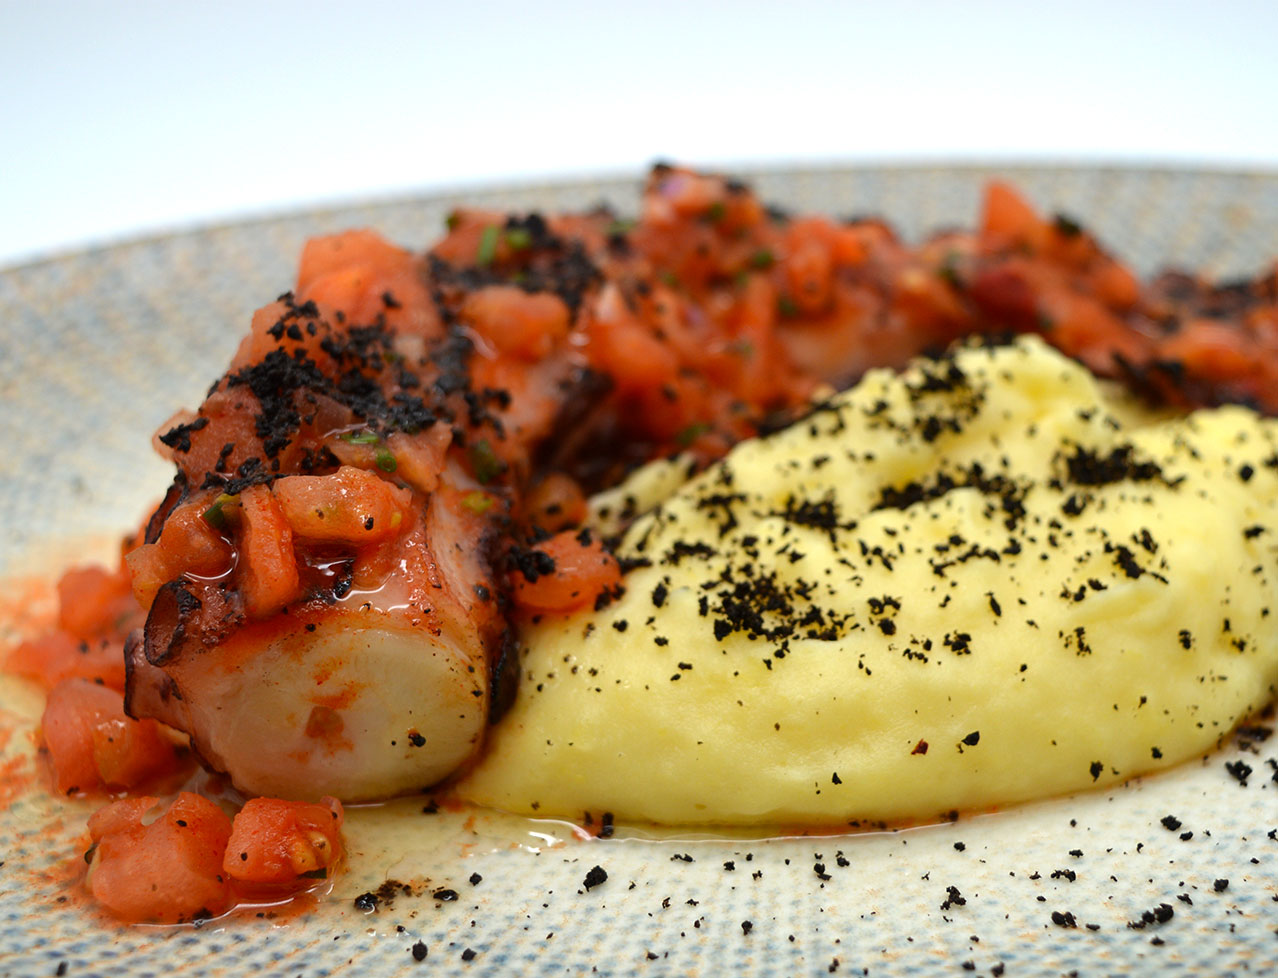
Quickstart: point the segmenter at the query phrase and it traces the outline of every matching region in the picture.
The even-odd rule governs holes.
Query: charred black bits
[[[1243,787],[1247,787],[1247,780],[1253,772],[1253,768],[1241,759],[1231,762],[1226,762],[1224,765],[1226,771]]]
[[[1174,916],[1174,910],[1172,906],[1166,903],[1162,903],[1150,910],[1143,911],[1138,919],[1127,923],[1127,927],[1131,929],[1140,930],[1153,925],[1159,925],[1169,922]]]
[[[608,878],[607,872],[601,867],[596,865],[588,872],[584,878],[583,883],[584,889],[589,890],[603,884]]]
[[[945,900],[940,905],[940,910],[947,910],[957,906],[966,906],[967,900],[962,895],[958,888],[952,885],[947,887],[947,895]]]
[[[419,941],[412,945],[410,951],[415,961],[421,962],[427,957],[428,951],[428,946],[423,942]]]

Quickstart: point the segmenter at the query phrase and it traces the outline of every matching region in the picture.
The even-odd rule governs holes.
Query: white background
[[[0,266],[88,244],[198,223],[435,187],[562,174],[635,173],[656,157],[731,167],[732,163],[997,159],[1161,163],[1271,169],[1278,167],[1278,2],[999,2],[922,0],[828,3],[553,2],[224,2],[112,3],[0,1]]]

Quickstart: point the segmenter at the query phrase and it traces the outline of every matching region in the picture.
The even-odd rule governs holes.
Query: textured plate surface
[[[351,813],[351,867],[320,906],[304,916],[262,908],[192,928],[120,928],[86,910],[79,896],[84,823],[92,803],[63,803],[23,787],[36,773],[30,737],[41,706],[31,688],[0,678],[0,975],[392,975],[421,973],[666,975],[945,975],[1266,974],[1278,968],[1278,738],[1234,737],[1223,751],[1168,774],[1107,791],[912,830],[819,838],[661,833],[621,826],[614,840],[583,840],[568,826],[473,812],[424,812],[421,798]],[[374,226],[405,245],[425,246],[457,203],[515,209],[587,207],[606,199],[624,214],[636,205],[638,176],[631,180],[537,186],[383,203],[204,230],[79,254],[0,273],[0,384],[7,449],[0,458],[0,575],[21,580],[82,555],[109,556],[112,537],[132,528],[169,479],[168,468],[151,454],[149,436],[179,405],[194,406],[228,359],[253,310],[290,285],[296,257],[307,236],[350,226]],[[1164,265],[1195,266],[1215,275],[1252,274],[1278,254],[1278,175],[1060,168],[915,167],[747,173],[767,200],[810,211],[885,214],[911,240],[930,228],[973,223],[984,179],[1010,175],[1042,209],[1076,216],[1144,274]],[[11,585],[2,606],[14,623],[48,605],[47,587]],[[375,909],[355,898],[390,881]],[[597,865],[608,880],[587,889],[585,875]]]

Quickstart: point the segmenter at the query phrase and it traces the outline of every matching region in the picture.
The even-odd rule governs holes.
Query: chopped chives
[[[500,233],[498,226],[490,225],[484,228],[478,247],[476,258],[476,264],[482,267],[491,264],[495,257]]]
[[[677,434],[676,439],[677,443],[682,447],[687,447],[693,443],[697,438],[711,430],[711,426],[708,422],[702,421],[691,423]]]
[[[462,504],[469,510],[477,515],[481,515],[491,508],[494,503],[494,499],[486,493],[479,491],[472,491],[462,498]]]
[[[496,454],[487,439],[481,439],[470,447],[469,455],[476,477],[481,484],[488,484],[501,475],[505,469],[505,464]]]
[[[504,238],[508,246],[515,251],[520,251],[528,249],[532,246],[532,237],[528,230],[517,227],[508,229],[504,232]]]

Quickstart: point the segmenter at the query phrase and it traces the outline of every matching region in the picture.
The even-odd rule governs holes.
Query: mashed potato
[[[1278,618],[1270,609],[1278,544],[1278,424],[1237,407],[1175,419],[1146,415],[1040,342],[1028,338],[1008,347],[969,347],[898,374],[878,371],[782,433],[744,443],[630,526],[618,551],[633,564],[624,598],[601,610],[539,623],[524,634],[523,684],[483,763],[459,786],[465,798],[517,812],[574,816],[590,811],[668,823],[761,823],[930,818],[953,809],[982,808],[1109,783],[1202,754],[1273,696],[1278,678]]]

